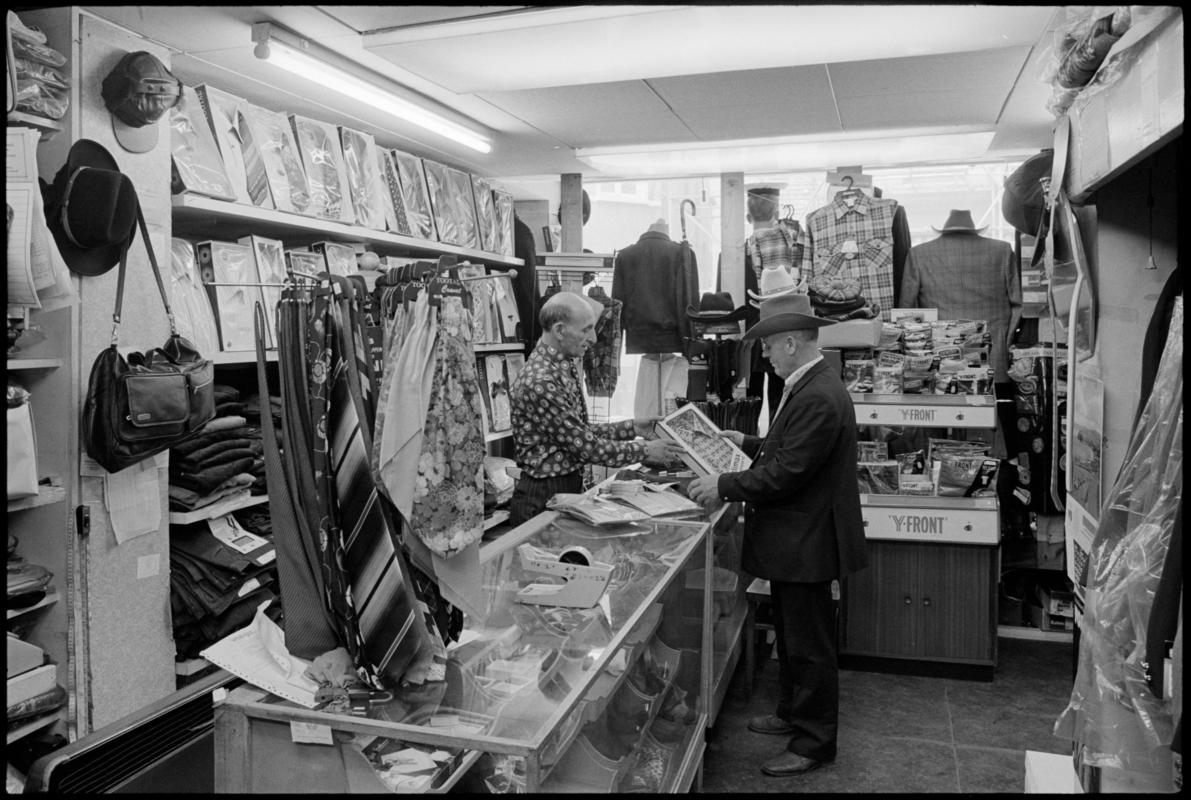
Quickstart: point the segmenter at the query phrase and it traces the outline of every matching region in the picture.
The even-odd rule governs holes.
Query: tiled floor
[[[992,683],[854,671],[841,671],[840,735],[836,762],[792,779],[765,777],[759,764],[782,751],[785,739],[755,734],[746,729],[750,717],[771,712],[777,689],[777,661],[762,660],[750,698],[742,698],[734,685],[711,734],[704,762],[703,788],[704,792],[826,792],[859,793],[1024,792],[1024,751],[1029,750],[1066,754],[1071,744],[1050,734],[1055,720],[1065,707],[1071,690],[1072,645],[1000,638],[998,666]]]

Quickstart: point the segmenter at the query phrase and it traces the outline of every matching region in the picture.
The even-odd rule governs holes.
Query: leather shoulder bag
[[[173,313],[142,213],[138,207],[138,223],[157,285],[165,307],[170,327],[170,337],[163,346],[148,351],[131,353],[127,359],[118,351],[118,337],[127,264],[127,249],[120,260],[111,344],[98,355],[92,366],[83,412],[82,430],[86,452],[110,472],[116,472],[167,449],[197,433],[214,415],[214,371],[212,363],[201,356],[190,342],[178,334]]]

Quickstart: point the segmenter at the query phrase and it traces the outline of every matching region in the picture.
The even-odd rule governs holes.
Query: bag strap
[[[171,338],[178,335],[174,316],[164,284],[160,269],[151,242],[142,210],[138,203],[137,212],[137,221],[159,292],[165,308],[170,328]],[[118,329],[121,322],[122,306],[127,268],[128,252],[131,248],[131,240],[129,246],[125,248],[121,256],[119,267],[115,309],[113,315],[113,325],[111,345],[115,347],[118,343]]]

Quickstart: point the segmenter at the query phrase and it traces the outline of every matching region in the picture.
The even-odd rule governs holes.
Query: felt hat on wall
[[[122,173],[112,156],[101,144],[82,138],[72,145],[65,164],[56,174],[52,184],[41,183],[47,223],[61,254],[69,269],[83,276],[95,276],[105,273],[119,262],[136,235],[139,203],[135,188],[129,178]]]
[[[808,296],[804,294],[789,293],[763,300],[760,304],[760,321],[745,331],[744,340],[758,339],[786,331],[814,329],[834,324],[834,321],[815,316]]]
[[[987,226],[977,228],[974,223],[971,214],[970,210],[951,210],[946,222],[942,228],[934,228],[935,231],[941,233],[978,233],[984,230]]]

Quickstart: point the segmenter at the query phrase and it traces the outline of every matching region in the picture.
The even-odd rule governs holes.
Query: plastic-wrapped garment
[[[375,139],[370,135],[341,126],[340,133],[351,199],[357,224],[376,230],[386,230],[384,195],[387,191],[380,169],[380,162],[377,157]]]
[[[1168,336],[1152,394],[1138,420],[1124,463],[1103,508],[1091,548],[1077,675],[1069,704],[1056,723],[1055,734],[1075,741],[1083,749],[1085,764],[1133,771],[1162,778],[1171,774],[1172,702],[1153,695],[1145,681],[1146,628],[1181,497],[1183,422],[1183,307],[1181,299],[1175,305]]]
[[[310,193],[291,126],[285,114],[245,103],[242,112],[250,127],[257,146],[268,183],[277,210],[300,213],[314,213],[309,209],[311,202]]]
[[[491,187],[487,180],[472,174],[471,178],[473,187],[480,242],[480,247],[484,250],[490,252],[499,252],[499,242],[497,226],[498,221]]]
[[[428,159],[423,159],[431,206],[440,241],[478,250],[481,246],[477,221],[474,193],[469,174]]]
[[[310,211],[320,217],[351,223],[355,222],[354,210],[347,194],[348,181],[341,143],[335,125],[292,114],[289,119],[296,136],[296,143],[305,171],[311,200]]]
[[[197,93],[192,87],[182,86],[181,101],[170,109],[169,114],[171,153],[174,167],[179,185],[173,191],[187,191],[225,200],[235,200],[237,196],[225,169],[214,134],[207,121]]]
[[[196,264],[193,246],[189,241],[177,238],[171,238],[171,263],[169,292],[179,332],[193,343],[199,352],[208,354],[220,352],[220,340],[208,294],[200,279],[199,271]]]
[[[436,242],[439,238],[431,209],[429,193],[423,162],[420,158],[394,149],[392,155],[397,171],[411,233],[414,237]]]

